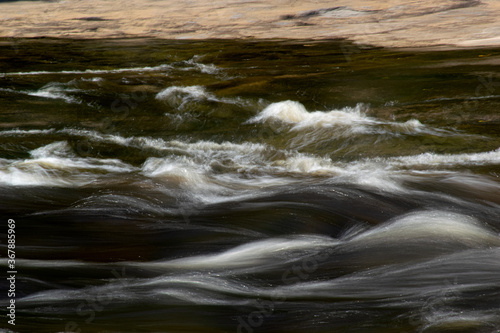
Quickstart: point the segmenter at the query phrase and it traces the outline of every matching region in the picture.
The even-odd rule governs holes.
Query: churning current
[[[40,40],[5,40],[0,43],[0,204],[4,237],[8,218],[16,221],[16,326],[0,325],[17,332],[498,332],[500,327],[500,49],[432,51],[388,50],[361,46],[344,41],[190,41],[147,40],[99,41]],[[7,267],[7,242],[2,242],[2,267]],[[6,294],[1,296],[2,310],[9,305]],[[4,278],[2,291],[10,286]]]

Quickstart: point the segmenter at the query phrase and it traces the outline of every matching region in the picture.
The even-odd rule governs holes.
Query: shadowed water
[[[67,41],[42,39],[0,43],[0,205],[3,218],[16,220],[16,323],[15,332],[357,332],[496,332],[500,326],[500,185],[499,50],[421,51],[397,51],[356,46],[345,41],[311,42],[260,41],[208,41],[188,42],[155,40]],[[0,303],[5,310],[8,300],[4,294]]]

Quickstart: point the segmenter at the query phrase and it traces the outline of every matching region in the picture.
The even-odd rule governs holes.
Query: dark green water
[[[282,41],[48,40],[8,40],[0,41],[0,206],[2,218],[2,267],[7,268],[7,219],[16,220],[16,326],[10,325],[6,316],[0,327],[21,332],[498,332],[500,325],[500,113],[500,49],[431,51],[391,50],[358,46],[345,41]],[[1,299],[2,310],[8,305],[8,282],[3,281]]]

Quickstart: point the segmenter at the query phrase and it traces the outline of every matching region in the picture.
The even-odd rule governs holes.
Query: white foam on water
[[[60,82],[52,82],[48,83],[39,89],[34,91],[23,90],[5,89],[1,89],[1,90],[10,92],[18,94],[22,94],[39,97],[53,99],[61,99],[69,103],[75,103],[79,104],[82,102],[76,98],[71,96],[70,93],[81,92],[82,90],[76,88],[77,84],[76,80],[72,80],[66,83]]]
[[[456,166],[494,165],[500,163],[500,149],[489,152],[462,154],[434,154],[430,153],[398,157],[363,159],[349,162],[335,161],[330,158],[311,154],[306,154],[291,150],[280,150],[266,144],[244,142],[240,143],[207,141],[187,142],[158,138],[134,136],[126,137],[116,134],[104,134],[94,130],[72,129],[22,130],[16,129],[0,132],[0,136],[48,134],[62,134],[84,138],[90,142],[102,142],[160,153],[165,157],[152,157],[147,159],[140,169],[144,176],[173,182],[204,197],[204,200],[210,200],[211,193],[221,200],[226,196],[271,186],[291,184],[300,181],[300,177],[320,177],[334,183],[357,184],[388,191],[406,191],[402,183],[406,180],[410,180],[422,173],[459,178],[462,174],[445,169]],[[65,147],[60,142],[32,151],[33,158],[71,158],[73,162],[68,162],[68,166],[75,166],[76,157],[67,155],[69,151],[64,151],[62,155],[55,148]],[[57,162],[46,160],[44,164]]]
[[[244,101],[238,98],[219,98],[212,93],[208,92],[204,86],[194,85],[196,86],[171,86],[161,91],[156,95],[155,99],[166,101],[173,107],[183,110],[192,102],[208,101],[220,103],[242,105],[246,104]]]
[[[162,158],[149,158],[144,164],[142,169],[145,174],[152,177],[166,177],[170,176],[184,178],[188,183],[200,185],[204,183],[200,177],[206,182],[211,182],[227,188],[242,186],[248,189],[252,188],[256,189],[269,186],[289,184],[298,180],[289,177],[293,175],[335,176],[344,171],[341,167],[334,165],[330,159],[317,157],[300,153],[284,151],[277,151],[269,145],[245,142],[239,144],[228,142],[217,143],[212,141],[201,141],[189,143],[176,140],[170,141],[148,138],[135,138],[130,144],[145,148],[151,148],[162,151],[167,151],[181,155]],[[283,156],[285,159],[277,159],[276,156]]]
[[[68,134],[74,136],[81,136],[90,141],[95,141],[120,145],[126,147],[132,147],[140,149],[148,149],[163,153],[172,153],[173,155],[164,159],[166,163],[175,161],[179,165],[183,165],[187,167],[199,169],[199,171],[210,170],[210,164],[219,161],[232,164],[234,169],[242,168],[244,169],[266,164],[267,160],[264,154],[273,149],[265,144],[260,144],[244,142],[240,144],[228,142],[219,143],[211,141],[199,141],[192,143],[175,140],[168,141],[161,138],[143,137],[138,136],[126,137],[114,134],[104,134],[93,130],[71,129],[63,129],[54,132]],[[151,158],[150,161],[156,161],[148,165],[146,173],[151,174],[155,173],[153,165],[163,168],[159,163],[162,158]],[[23,131],[17,131],[11,134],[23,134]],[[157,174],[164,174],[164,172],[160,172]]]
[[[95,180],[104,174],[119,174],[132,172],[137,169],[119,160],[115,159],[83,158],[76,157],[68,143],[64,141],[52,143],[48,145],[35,149],[30,152],[32,158],[23,160],[14,160],[0,159],[0,183],[7,185],[20,186],[59,186],[66,187],[81,186],[95,182]]]
[[[14,136],[37,135],[50,134],[55,132],[56,130],[52,128],[53,129],[45,129],[41,130],[35,129],[28,130],[14,129],[2,131],[0,131],[0,136]]]
[[[261,170],[265,170],[270,174],[280,176],[307,176],[320,177],[328,180],[329,182],[339,184],[357,184],[368,187],[389,191],[405,191],[400,181],[406,176],[392,168],[387,163],[365,160],[350,162],[333,161],[332,159],[309,154],[298,153],[293,151],[284,151],[285,158],[268,162]]]
[[[79,92],[82,90],[76,88],[77,81],[73,80],[67,83],[55,82],[51,82],[47,84],[38,90],[34,92],[25,92],[29,95],[54,99],[62,99],[69,103],[82,103],[77,99],[68,95],[68,93]]]
[[[339,110],[334,110],[327,112],[318,111],[312,112],[308,112],[302,104],[297,102],[290,100],[271,104],[257,115],[247,121],[246,123],[265,123],[271,121],[279,121],[291,125],[290,131],[305,131],[329,129],[330,131],[317,133],[319,137],[317,139],[324,135],[328,135],[332,137],[348,137],[354,134],[370,134],[401,133],[405,134],[420,133],[427,128],[417,120],[413,119],[402,123],[380,120],[367,116],[364,111],[366,107],[362,104],[357,104],[354,108],[350,107],[345,107]]]
[[[225,201],[229,198],[236,199],[246,195],[247,191],[277,184],[281,181],[266,174],[262,177],[249,177],[244,175],[257,171],[266,164],[266,152],[269,148],[265,145],[248,143],[238,144],[227,142],[219,143],[208,141],[201,141],[193,143],[189,143],[178,141],[167,141],[142,138],[134,142],[145,147],[171,152],[171,156],[160,158],[152,157],[147,159],[142,167],[143,175],[164,181],[177,183],[180,187],[190,191],[192,199],[210,203]]]
[[[265,144],[251,143],[246,142],[239,144],[226,141],[221,143],[210,141],[199,141],[192,143],[188,143],[176,140],[168,141],[168,147],[175,148],[190,154],[203,164],[207,162],[218,160],[225,160],[229,163],[234,163],[237,168],[265,161],[264,153],[272,148]]]
[[[23,72],[19,72],[3,73],[7,76],[15,76],[38,75],[48,75],[71,74],[69,75],[78,74],[112,74],[117,73],[138,72],[142,72],[161,71],[168,70],[174,68],[170,65],[166,64],[161,64],[161,65],[150,67],[151,66],[142,67],[138,67],[115,69],[100,69],[94,70],[88,69],[81,71],[76,70],[68,71],[37,71]]]
[[[43,168],[24,168],[13,163],[8,163],[4,160],[0,162],[0,184],[15,186],[59,186],[63,187],[67,186],[71,186],[71,182],[60,178],[54,177]]]
[[[422,165],[429,167],[439,166],[446,167],[461,165],[479,165],[496,164],[499,160],[499,152],[443,156],[431,156],[432,163],[424,164],[430,160],[419,155],[402,158],[366,159],[350,162],[337,162],[325,157],[285,150],[278,151],[268,145],[244,143],[240,144],[203,141],[192,143],[135,138],[130,144],[181,154],[183,156],[149,160],[143,167],[143,171],[149,176],[154,177],[160,176],[165,177],[170,172],[171,176],[183,178],[188,183],[195,185],[214,183],[226,189],[233,188],[257,189],[268,186],[290,184],[298,181],[295,177],[309,176],[326,178],[335,183],[357,184],[388,191],[406,191],[402,183],[415,177],[414,172],[424,172],[441,176],[454,176],[460,178],[461,174],[455,172],[434,170],[420,171]],[[412,167],[419,167],[417,171],[412,171]],[[155,167],[162,171],[155,171]],[[437,165],[435,161],[441,161]],[[204,183],[200,177],[202,174]]]
[[[55,99],[62,99],[66,101],[68,103],[79,103],[79,101],[62,93],[58,91],[46,91],[43,90],[39,91],[26,93],[31,96],[33,96],[46,98]]]
[[[67,128],[57,131],[57,133],[67,134],[73,136],[81,136],[91,141],[105,142],[109,143],[113,143],[124,146],[129,146],[134,137],[124,137],[119,135],[113,134],[106,134],[93,130],[74,129],[70,128]]]
[[[298,123],[307,119],[308,113],[304,106],[300,103],[293,101],[288,100],[283,102],[276,103],[272,103],[267,107],[259,114],[247,121],[250,123],[254,123],[263,122],[270,119],[277,119],[291,123]]]
[[[392,158],[387,160],[390,165],[399,167],[436,166],[446,166],[475,165],[498,164],[500,163],[500,148],[493,151],[477,153],[457,154],[443,154],[425,153],[417,155],[405,156]]]
[[[84,82],[102,82],[105,80],[101,77],[99,77],[85,78],[83,77],[79,79]]]
[[[196,55],[191,58],[191,59],[184,62],[185,63],[192,66],[197,69],[201,71],[200,72],[208,74],[216,74],[221,70],[212,64],[205,64],[197,62],[202,58],[202,56]]]
[[[281,167],[284,169],[283,172],[291,172],[301,174],[305,174],[323,176],[332,176],[339,175],[345,172],[345,170],[339,166],[335,166],[329,158],[323,158],[317,157],[310,155],[301,154],[297,154],[290,157],[285,160],[276,161],[273,165],[279,168]]]
[[[106,69],[97,69],[75,70],[51,71],[40,71],[18,72],[1,73],[6,76],[23,76],[46,75],[59,75],[98,74],[109,74],[130,73],[157,72],[173,70],[180,70],[184,71],[189,70],[197,70],[203,73],[210,74],[216,74],[221,70],[215,66],[216,65],[199,63],[199,56],[195,56],[191,59],[181,63],[189,65],[187,66],[177,67],[171,64],[162,64],[155,66],[133,67],[128,68]]]
[[[447,168],[458,167],[494,165],[500,164],[500,148],[494,151],[477,153],[461,154],[442,154],[426,153],[415,155],[397,157],[364,159],[347,163],[332,163],[335,168],[336,181],[344,181],[377,188],[384,190],[405,191],[404,187],[400,184],[405,180],[411,180],[417,175],[434,175],[442,177],[446,177],[464,185],[469,184],[471,188],[479,182],[490,184],[488,180],[483,177],[472,178],[459,172],[447,170]],[[498,189],[498,186],[491,185],[490,188],[494,188]]]
[[[136,169],[117,159],[80,158],[71,158],[49,157],[42,157],[24,161],[17,165],[26,166],[34,164],[35,165],[48,168],[64,170],[79,169],[83,172],[90,170],[101,171],[112,173],[121,173],[134,171]]]
[[[168,102],[171,106],[182,110],[189,102],[193,102],[205,100],[209,101],[220,102],[214,95],[207,92],[203,86],[191,86],[185,87],[173,86],[165,89],[159,92],[155,97],[158,100],[163,100]]]
[[[168,99],[168,98],[176,93],[184,93],[190,98],[197,100],[204,99],[211,99],[218,100],[212,95],[207,93],[203,86],[189,86],[185,87],[173,86],[163,90],[156,95],[156,99],[160,100],[164,99]]]
[[[295,176],[314,176],[335,178],[339,182],[357,183],[365,185],[376,186],[387,189],[397,187],[390,179],[391,171],[372,163],[359,164],[334,163],[331,159],[308,154],[304,154],[291,151],[276,151],[271,147],[263,144],[247,143],[236,144],[228,142],[218,143],[210,141],[201,141],[190,143],[175,140],[171,141],[165,141],[161,139],[143,138],[135,138],[129,141],[122,140],[133,146],[171,152],[182,156],[172,156],[164,158],[149,158],[142,167],[144,174],[150,177],[168,178],[173,177],[199,188],[202,184],[217,184],[220,192],[232,188],[257,189],[269,186],[290,184],[299,181]],[[216,187],[211,186],[212,191]]]
[[[36,149],[32,150],[30,154],[34,159],[38,159],[52,157],[70,157],[74,156],[72,149],[66,141],[58,141]]]
[[[75,89],[66,89],[61,86],[55,83],[51,83],[46,85],[38,90],[34,91],[20,91],[11,89],[7,89],[3,90],[18,94],[23,94],[31,96],[46,98],[53,99],[61,99],[69,103],[75,103],[79,104],[82,102],[77,99],[67,95],[66,92],[75,92],[80,91]]]
[[[386,191],[394,191],[396,192],[407,191],[401,184],[406,175],[395,172],[383,164],[373,163],[364,163],[352,162],[343,165],[344,169],[337,179],[332,179],[332,181],[337,182],[350,184],[351,183],[357,184]]]
[[[200,189],[203,188],[214,189],[214,186],[210,186],[210,181],[207,179],[206,172],[191,160],[185,157],[180,157],[176,158],[149,158],[143,163],[142,170],[143,174],[150,177],[173,181],[178,183],[183,187],[188,186],[192,189],[196,188]]]

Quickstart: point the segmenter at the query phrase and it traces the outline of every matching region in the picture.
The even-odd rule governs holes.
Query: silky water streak
[[[359,47],[347,58],[343,51],[350,42],[230,41],[73,41],[43,40],[25,40],[15,51],[7,42],[0,44],[3,59],[0,82],[0,198],[2,214],[16,221],[16,332],[385,332],[497,332],[500,328],[500,178],[498,66],[500,50],[399,51]]]

